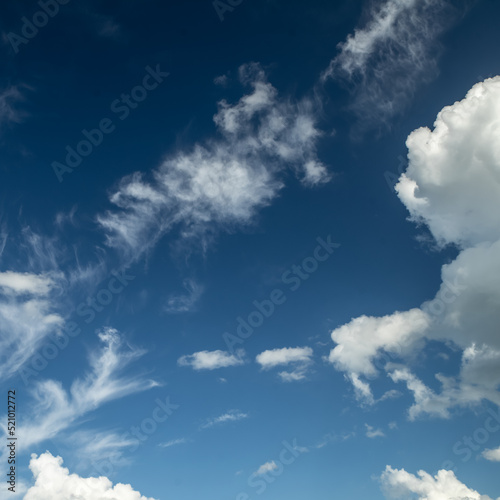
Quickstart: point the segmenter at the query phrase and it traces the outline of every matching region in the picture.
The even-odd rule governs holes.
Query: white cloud
[[[155,500],[143,496],[129,485],[119,483],[114,486],[107,477],[91,478],[83,478],[75,474],[70,474],[68,469],[63,467],[63,461],[61,457],[54,457],[48,451],[38,457],[33,454],[29,465],[35,480],[35,485],[29,489],[23,500],[102,500],[106,499],[113,500]]]
[[[22,293],[33,295],[47,295],[54,286],[54,281],[49,276],[29,274],[30,273],[18,273],[10,271],[0,273],[0,287],[4,293],[11,294],[24,294]]]
[[[307,379],[307,367],[301,366],[291,371],[283,371],[278,373],[278,377],[279,376],[283,382],[293,382]]]
[[[445,108],[438,115],[432,131],[424,127],[413,132],[407,139],[409,165],[396,187],[399,197],[409,211],[413,221],[427,226],[440,246],[453,245],[460,251],[455,260],[442,266],[441,277],[442,283],[435,297],[423,303],[420,308],[379,318],[359,317],[332,332],[332,338],[337,345],[330,354],[330,360],[338,370],[345,371],[355,386],[360,399],[374,401],[369,383],[361,377],[377,377],[379,367],[388,372],[394,382],[404,382],[416,400],[409,412],[411,420],[424,413],[448,419],[452,408],[476,405],[485,399],[500,405],[500,340],[497,333],[500,320],[500,289],[497,278],[500,273],[500,227],[496,219],[500,206],[500,136],[496,131],[500,130],[500,76],[475,85],[463,100]],[[394,361],[407,362],[412,350],[417,353],[429,339],[450,344],[462,351],[462,364],[456,377],[434,374],[441,386],[439,391],[430,389],[406,366],[395,365]]]
[[[218,425],[226,423],[231,422],[242,420],[248,418],[249,416],[248,414],[241,412],[237,410],[230,410],[230,411],[217,417],[210,419],[204,424],[200,427],[203,429],[209,428]]]
[[[330,352],[329,360],[337,369],[358,375],[372,376],[376,374],[377,370],[372,361],[381,349],[402,356],[412,348],[412,342],[426,331],[429,321],[426,314],[417,308],[406,312],[399,312],[379,318],[375,317],[362,316],[354,319],[349,323],[334,330],[331,334],[332,340],[338,345]]]
[[[317,158],[315,149],[320,133],[315,124],[315,111],[311,102],[306,100],[296,103],[278,97],[276,89],[268,82],[262,69],[256,63],[240,67],[240,83],[251,88],[251,92],[232,105],[223,100],[219,102],[219,111],[213,118],[220,136],[203,144],[196,144],[190,151],[171,154],[152,174],[149,181],[141,174],[137,173],[122,180],[110,199],[115,208],[98,217],[98,222],[105,231],[108,244],[121,250],[132,259],[151,247],[162,235],[179,224],[182,237],[197,235],[207,238],[220,229],[231,229],[237,225],[251,223],[257,210],[269,204],[278,194],[283,185],[282,174],[289,167],[308,185],[324,182],[328,174]]]
[[[9,236],[8,232],[6,228],[5,224],[0,224],[0,263]]]
[[[178,439],[172,440],[162,443],[159,444],[160,447],[165,448],[166,448],[181,444],[184,444],[188,441],[184,438],[180,438]]]
[[[5,379],[13,376],[31,357],[43,343],[50,334],[56,335],[63,323],[63,318],[55,311],[55,296],[60,286],[60,276],[44,274],[19,273],[8,271],[0,274],[0,352],[8,354],[0,358],[0,378]]]
[[[214,78],[214,84],[222,87],[226,87],[227,86],[229,82],[229,78],[227,74],[222,74],[224,75],[220,75]]]
[[[226,351],[219,350],[211,351],[202,351],[194,353],[190,355],[185,355],[178,359],[178,364],[181,366],[189,366],[196,370],[211,370],[233,366],[243,365],[245,363],[244,358],[245,351],[240,349],[241,350],[237,350],[236,354],[232,354]]]
[[[36,420],[25,418],[18,423],[18,433],[24,437],[18,444],[18,450],[22,451],[46,440],[57,437],[61,432],[78,422],[80,418],[107,402],[138,392],[150,389],[158,384],[151,380],[147,380],[140,376],[120,377],[119,373],[130,363],[143,355],[145,351],[131,347],[124,349],[117,331],[111,328],[107,328],[98,335],[103,346],[100,350],[92,352],[90,356],[91,371],[82,378],[77,379],[72,383],[69,391],[65,390],[60,382],[53,380],[47,380],[36,382],[31,390],[33,401],[32,408],[28,414],[38,415]],[[106,443],[102,442],[98,446],[109,445],[109,441]]]
[[[259,363],[263,369],[269,369],[277,366],[290,364],[291,363],[307,363],[311,362],[313,352],[310,347],[298,347],[294,348],[284,348],[269,350],[267,350],[257,355],[256,360]]]
[[[368,3],[370,11],[365,13],[366,23],[347,38],[346,42],[339,44],[340,52],[332,61],[322,76],[323,81],[333,78],[346,82],[353,92],[352,110],[359,119],[358,128],[365,129],[380,125],[403,110],[419,86],[437,74],[437,59],[440,53],[439,37],[452,23],[460,9],[444,0],[380,0]]]
[[[114,465],[119,466],[123,466],[129,464],[129,460],[123,457],[123,453],[125,449],[137,446],[137,440],[112,431],[104,432],[96,432],[95,430],[75,431],[67,439],[69,446],[78,449],[78,456],[81,466],[87,466],[106,459],[111,460]]]
[[[171,295],[169,296],[165,305],[165,311],[172,314],[185,313],[192,311],[196,306],[204,291],[204,287],[191,279],[186,279],[184,282],[184,287],[188,294]]]
[[[313,350],[309,347],[297,347],[295,348],[283,348],[263,351],[256,358],[256,362],[261,365],[262,369],[267,370],[278,366],[289,365],[294,365],[293,371],[281,371],[278,375],[283,382],[291,382],[303,380],[307,378],[308,370],[312,362]]]
[[[495,461],[500,462],[500,446],[499,448],[493,449],[487,449],[483,451],[482,456],[486,459],[490,461]]]
[[[366,431],[366,435],[367,437],[372,439],[378,437],[385,437],[385,433],[380,429],[376,429],[373,427],[367,424],[365,424]]]
[[[476,491],[469,488],[457,479],[455,475],[452,471],[440,470],[434,477],[424,471],[418,471],[417,476],[409,473],[402,469],[397,469],[387,466],[384,472],[381,476],[382,487],[387,497],[392,498],[401,499],[416,498],[420,500],[492,500],[489,496],[480,494]]]
[[[23,96],[18,86],[11,86],[0,91],[0,126],[6,123],[19,123],[23,117],[23,113],[21,112],[15,107],[18,102],[23,100]]]
[[[498,131],[500,124],[500,76],[475,84],[463,100],[446,107],[438,114],[433,130],[423,127],[412,132],[407,140],[409,165],[396,187],[399,196],[415,221],[425,223],[437,241],[442,244],[455,243],[464,248],[487,242],[494,242],[500,240],[500,229],[496,215],[498,208],[500,192],[499,166],[500,160],[500,141]]]
[[[265,463],[259,467],[257,471],[254,473],[257,475],[263,475],[267,473],[277,469],[278,467],[275,461],[271,461]]]

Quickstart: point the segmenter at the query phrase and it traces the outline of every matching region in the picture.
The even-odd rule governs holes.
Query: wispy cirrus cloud
[[[78,423],[79,419],[107,402],[135,393],[147,390],[158,385],[155,381],[146,379],[141,376],[120,376],[120,372],[131,363],[145,354],[144,350],[133,347],[124,348],[123,343],[117,331],[112,328],[106,328],[99,333],[99,339],[102,344],[100,349],[92,351],[89,358],[90,370],[84,377],[74,380],[69,390],[65,390],[60,382],[52,380],[37,381],[31,391],[32,400],[31,405],[31,414],[40,415],[36,420],[22,419],[18,424],[18,432],[24,437],[17,447],[20,452],[48,439],[54,438],[70,427]],[[110,444],[101,440],[99,446]]]
[[[352,93],[352,101],[349,107],[357,117],[356,133],[376,127],[386,127],[391,118],[403,111],[420,85],[434,78],[438,74],[437,62],[442,49],[438,39],[466,8],[467,2],[459,2],[460,7],[446,0],[381,0],[369,3],[369,11],[364,17],[368,20],[348,36],[345,42],[339,44],[339,52],[322,75],[322,82],[332,79],[345,83]]]
[[[57,334],[58,329],[63,325],[63,318],[57,311],[57,302],[56,297],[60,290],[61,276],[57,274],[46,274],[20,273],[12,271],[0,272],[0,354],[0,377],[5,380],[15,375],[18,370],[24,365],[51,334]]]
[[[241,421],[239,420],[248,419],[249,415],[238,410],[231,410],[217,417],[209,419],[199,428],[203,429],[207,429],[216,426],[232,422]]]
[[[164,309],[167,313],[174,314],[178,314],[190,312],[194,310],[204,291],[204,287],[192,279],[184,279],[183,286],[187,293],[183,294],[171,294],[166,301]]]
[[[188,442],[186,438],[180,438],[172,440],[162,443],[161,442],[158,446],[162,447],[163,448],[167,448],[181,444],[184,444]]]

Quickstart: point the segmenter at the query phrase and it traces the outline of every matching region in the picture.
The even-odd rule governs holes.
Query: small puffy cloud
[[[269,369],[277,366],[290,364],[291,363],[307,363],[311,362],[313,352],[310,347],[297,347],[295,348],[284,348],[269,350],[267,350],[257,355],[256,360],[258,364],[260,364],[263,369]]]
[[[267,473],[277,469],[278,467],[275,461],[271,461],[265,463],[259,467],[257,471],[254,473],[257,475],[263,475]]]
[[[227,74],[222,74],[224,75],[220,75],[214,78],[214,84],[222,87],[226,87],[227,86],[229,82],[229,78]]]
[[[211,370],[228,367],[242,365],[245,363],[244,359],[245,351],[240,349],[234,354],[228,353],[230,352],[220,350],[210,351],[202,351],[180,357],[178,361],[179,366],[186,366],[191,367],[195,370]]]
[[[63,461],[61,457],[54,457],[51,453],[47,452],[37,457],[34,453],[29,464],[35,480],[35,485],[31,487],[25,495],[24,500],[102,500],[106,499],[113,500],[155,500],[143,496],[129,485],[119,484],[114,485],[107,477],[92,478],[84,478],[74,474],[70,474],[68,469],[63,467]]]
[[[397,469],[387,466],[381,477],[382,488],[388,499],[389,498],[405,500],[409,498],[415,498],[419,500],[492,500],[489,496],[480,494],[476,491],[471,489],[457,479],[453,471],[440,470],[434,477],[424,471],[418,471],[417,475],[410,474],[403,469]]]
[[[303,183],[306,185],[315,185],[329,182],[331,180],[331,176],[328,171],[325,165],[320,162],[316,160],[309,160],[304,166],[304,170]]]
[[[279,366],[292,365],[293,371],[281,371],[278,375],[283,382],[290,382],[303,380],[307,377],[308,369],[312,362],[313,350],[309,347],[298,347],[294,348],[283,348],[263,351],[256,358],[256,362],[261,365],[262,369],[267,370]]]
[[[245,419],[249,417],[249,415],[240,411],[236,410],[230,410],[230,411],[219,416],[214,418],[209,419],[208,421],[201,426],[201,429],[205,429],[210,428],[214,426],[237,421]]]
[[[493,449],[487,449],[483,451],[482,456],[486,459],[490,461],[495,461],[500,462],[500,446],[499,448]]]
[[[283,371],[278,373],[278,375],[283,382],[293,382],[303,380],[307,378],[308,371],[306,366],[300,366],[291,371]]]
[[[348,35],[347,40],[339,45],[340,50],[322,76],[323,82],[331,78],[342,81],[351,89],[353,96],[351,109],[359,119],[358,127],[362,129],[378,126],[404,110],[417,88],[437,74],[437,60],[440,52],[439,37],[452,23],[461,9],[445,0],[377,0],[368,4],[369,11],[364,14],[365,23],[355,29],[354,34]]]
[[[372,439],[378,437],[385,437],[385,436],[384,432],[380,429],[376,429],[373,427],[367,424],[365,424],[366,431],[366,435],[367,437]]]

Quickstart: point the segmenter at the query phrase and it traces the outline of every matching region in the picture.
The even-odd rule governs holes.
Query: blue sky
[[[32,500],[301,499],[310,498],[494,499],[500,496],[500,344],[498,339],[500,251],[498,208],[500,189],[500,101],[498,3],[491,0],[258,1],[238,0],[169,2],[40,0],[4,3],[1,8],[0,141],[0,378],[5,404],[0,410],[2,444],[15,442],[15,456],[6,445],[0,454],[1,498]],[[15,431],[9,423],[8,391],[15,391]]]

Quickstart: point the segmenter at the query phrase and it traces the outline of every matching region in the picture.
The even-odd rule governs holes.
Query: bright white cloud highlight
[[[405,500],[409,498],[415,498],[419,500],[492,500],[489,496],[480,494],[476,491],[471,489],[457,479],[452,471],[440,470],[434,477],[424,471],[418,471],[416,476],[407,472],[403,469],[397,469],[387,466],[381,477],[382,487],[387,497]]]
[[[244,358],[245,351],[240,349],[241,350],[237,350],[236,354],[232,354],[226,351],[219,350],[211,351],[202,351],[194,353],[190,355],[185,355],[178,359],[178,364],[181,366],[186,366],[191,367],[195,370],[211,370],[228,367],[242,365],[245,363]]]
[[[63,461],[61,457],[54,457],[51,453],[47,452],[37,457],[34,453],[29,464],[35,480],[35,485],[29,489],[23,500],[155,500],[143,496],[129,485],[119,484],[113,485],[110,480],[105,477],[93,478],[83,478],[75,474],[70,474],[68,469],[63,467]]]
[[[399,196],[415,221],[425,223],[437,241],[442,244],[455,243],[464,248],[487,242],[494,242],[500,239],[500,228],[497,215],[500,192],[499,166],[500,162],[500,76],[475,84],[463,100],[446,107],[438,113],[433,130],[423,127],[412,132],[407,140],[409,165],[396,187]]]
[[[500,462],[500,446],[499,448],[493,449],[487,449],[483,451],[482,456],[486,459],[490,461],[493,461]]]

